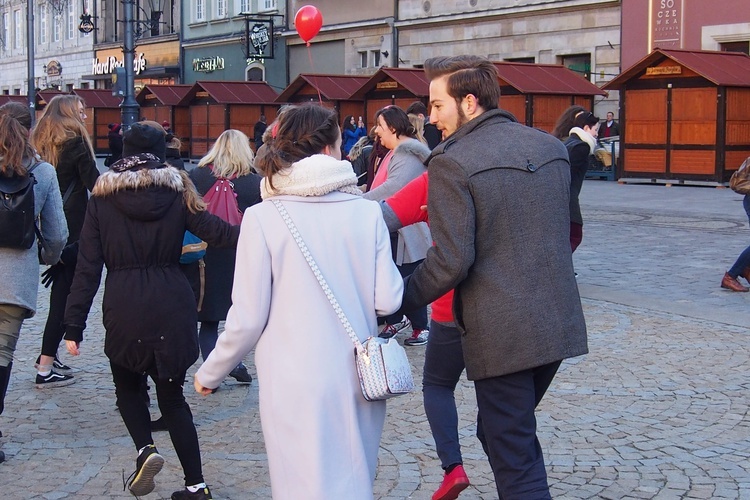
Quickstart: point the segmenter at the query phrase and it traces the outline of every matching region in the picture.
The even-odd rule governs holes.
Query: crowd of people
[[[34,175],[35,215],[40,222],[39,249],[0,248],[0,263],[11,283],[0,295],[0,351],[0,414],[22,321],[35,313],[40,259],[47,264],[42,283],[51,287],[49,312],[37,366],[37,388],[59,387],[76,381],[56,353],[62,338],[70,355],[85,353],[84,330],[106,266],[104,305],[105,351],[112,373],[116,404],[136,450],[135,469],[126,486],[135,497],[151,493],[165,460],[156,447],[149,410],[148,383],[154,384],[159,408],[183,470],[185,486],[172,499],[211,499],[203,473],[198,434],[182,389],[188,369],[202,356],[203,360],[194,377],[194,390],[208,397],[230,376],[242,384],[254,381],[243,360],[253,350],[273,498],[280,499],[372,499],[379,444],[386,417],[386,402],[365,400],[352,356],[352,345],[339,318],[345,314],[362,343],[372,336],[391,339],[405,332],[404,346],[426,346],[422,385],[425,416],[433,436],[444,478],[432,500],[454,500],[471,483],[461,455],[454,390],[463,372],[474,382],[477,399],[477,434],[488,457],[500,498],[551,498],[534,413],[564,359],[587,353],[587,335],[571,257],[583,235],[578,196],[600,124],[591,111],[573,106],[560,117],[554,135],[519,124],[512,115],[498,108],[497,71],[488,60],[473,55],[425,60],[430,87],[430,113],[423,102],[379,109],[369,132],[362,117],[347,116],[340,124],[335,111],[313,104],[282,107],[273,123],[258,122],[251,139],[237,129],[224,131],[204,158],[188,173],[179,154],[179,138],[157,121],[110,125],[108,170],[100,175],[85,124],[85,103],[75,95],[54,97],[33,129],[27,108],[7,105],[0,108],[0,179]],[[221,182],[231,185],[242,222],[236,226],[214,214],[209,195]],[[180,262],[187,231],[209,245],[198,262]],[[333,308],[329,294],[337,297],[340,309]]]

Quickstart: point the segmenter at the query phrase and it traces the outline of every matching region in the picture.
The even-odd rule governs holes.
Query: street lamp
[[[125,75],[124,96],[121,105],[121,118],[123,131],[127,131],[134,122],[138,121],[139,113],[139,105],[135,99],[134,94],[134,63],[135,47],[134,22],[134,6],[137,0],[122,0],[124,11],[124,18],[125,30],[123,44],[123,51]]]

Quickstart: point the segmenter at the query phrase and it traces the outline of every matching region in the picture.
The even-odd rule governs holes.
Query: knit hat
[[[114,133],[118,133],[120,131],[121,127],[122,126],[118,123],[110,123],[108,126],[109,130]]]
[[[165,134],[163,129],[160,130],[144,122],[133,123],[123,135],[123,158],[141,153],[152,153],[163,161],[166,161],[166,149]]]

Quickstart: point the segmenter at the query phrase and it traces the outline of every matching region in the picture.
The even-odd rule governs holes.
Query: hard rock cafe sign
[[[119,59],[114,56],[110,56],[101,61],[97,58],[93,58],[92,69],[92,74],[97,75],[105,75],[114,73],[116,67],[124,67],[124,59]],[[147,68],[147,61],[143,53],[139,53],[134,59],[134,72],[137,76]]]

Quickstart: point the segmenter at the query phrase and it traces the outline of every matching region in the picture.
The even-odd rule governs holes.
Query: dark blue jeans
[[[214,349],[218,339],[218,335],[219,321],[204,321],[200,323],[199,334],[199,344],[202,358],[204,362],[213,350]],[[241,360],[236,368],[240,368],[244,366],[243,362]]]
[[[750,267],[750,245],[742,252],[732,267],[728,270],[728,274],[735,279],[743,273],[744,269]],[[745,195],[743,199],[743,206],[750,221],[750,195]]]
[[[412,324],[412,328],[422,330],[427,329],[428,323],[427,306],[415,310],[407,312],[405,314]],[[423,260],[419,260],[419,261],[402,265],[397,267],[402,277],[410,276],[413,272]],[[394,314],[385,317],[385,322],[388,324],[398,323],[402,319],[402,315],[398,314]]]
[[[478,409],[477,434],[489,459],[494,475],[499,498],[505,500],[550,499],[547,476],[541,447],[536,435],[535,409],[552,381],[560,365],[558,361],[527,370],[475,381]]]
[[[437,453],[444,470],[452,464],[463,464],[458,433],[458,418],[454,395],[455,388],[465,367],[459,330],[455,327],[430,321],[430,333],[426,349],[423,376],[423,394],[425,411],[435,443]]]

